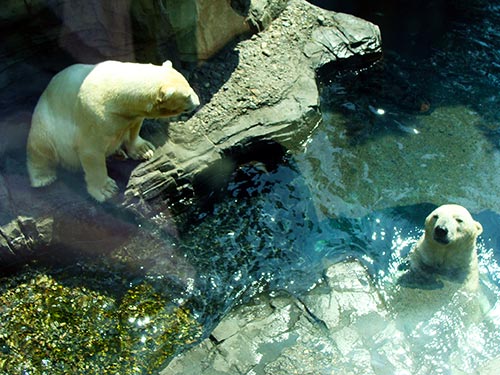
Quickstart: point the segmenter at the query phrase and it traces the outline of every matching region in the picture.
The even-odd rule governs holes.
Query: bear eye
[[[432,216],[432,218],[437,220],[439,216],[436,214]]]
[[[460,218],[458,218],[454,219],[458,222],[456,223],[463,223],[463,220]]]

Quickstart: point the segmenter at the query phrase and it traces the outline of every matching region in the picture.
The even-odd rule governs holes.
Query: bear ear
[[[172,62],[170,60],[166,60],[162,65],[162,67],[168,68],[172,68],[173,66],[172,67]]]
[[[428,225],[435,216],[437,216],[436,211],[435,209],[434,211],[433,211],[426,217],[425,221],[425,225]]]
[[[476,230],[476,234],[479,235],[482,233],[483,229],[482,225],[479,222],[475,221],[474,224],[475,222]]]

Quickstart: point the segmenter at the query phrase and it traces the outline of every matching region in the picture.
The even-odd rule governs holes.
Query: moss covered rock
[[[202,330],[189,311],[172,303],[145,282],[128,290],[121,299],[113,295],[83,287],[72,287],[61,284],[52,277],[38,273],[30,279],[3,290],[0,296],[0,367],[1,373],[16,374],[26,373],[33,374],[149,374],[171,358],[179,349],[197,340]]]

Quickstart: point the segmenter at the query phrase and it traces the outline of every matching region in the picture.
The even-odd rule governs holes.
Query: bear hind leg
[[[27,167],[30,180],[31,186],[36,188],[46,186],[52,183],[57,179],[55,158],[44,154],[43,152],[34,150],[28,147],[27,158]]]

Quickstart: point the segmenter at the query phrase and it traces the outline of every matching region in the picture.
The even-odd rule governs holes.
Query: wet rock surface
[[[376,374],[371,364],[373,354],[361,349],[370,334],[384,327],[386,314],[381,301],[366,271],[359,262],[347,262],[334,265],[328,268],[321,283],[304,298],[299,299],[287,293],[279,293],[273,296],[261,295],[248,304],[235,309],[226,316],[208,338],[198,346],[178,356],[162,371],[161,375],[183,374],[187,375],[262,374],[276,375],[334,373],[350,362],[353,370],[356,366],[367,374]]]
[[[415,338],[403,335],[392,316],[371,276],[359,261],[345,261],[328,267],[323,276],[311,291],[300,297],[294,296],[286,292],[259,295],[247,304],[234,308],[213,331],[209,337],[196,346],[175,357],[159,374],[164,375],[184,374],[189,375],[225,375],[246,374],[250,375],[357,374],[377,375],[390,373],[423,374],[433,370],[432,353],[429,353],[431,365],[421,363],[422,358],[415,352]],[[478,375],[492,375],[497,373],[499,358],[492,358],[473,371]],[[460,358],[451,359],[449,368],[450,374],[458,375],[472,372],[462,370]],[[421,306],[415,305],[417,311]]]

